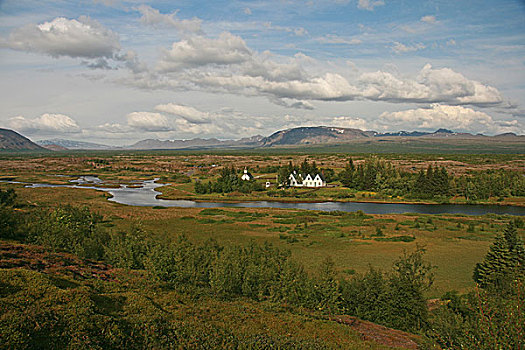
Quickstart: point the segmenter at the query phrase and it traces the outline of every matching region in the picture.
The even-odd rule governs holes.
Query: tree
[[[482,288],[494,293],[505,295],[513,293],[513,285],[516,280],[522,280],[525,275],[525,251],[523,243],[518,234],[513,221],[510,221],[506,227],[503,233],[498,235],[492,245],[490,246],[489,251],[482,262],[477,264],[474,270],[473,277],[474,281]]]
[[[433,283],[433,266],[423,260],[424,249],[418,247],[414,253],[405,252],[394,264],[392,270],[387,274],[371,267],[366,274],[356,276],[351,281],[341,281],[341,296],[343,309],[350,314],[368,320],[401,330],[416,331],[424,329],[428,322],[428,313],[424,294]]]
[[[326,257],[322,262],[319,268],[318,282],[316,288],[318,295],[318,303],[317,308],[321,310],[325,310],[332,314],[338,307],[338,302],[340,295],[338,284],[336,278],[335,264],[330,257]]]
[[[433,266],[423,260],[424,248],[419,247],[412,253],[404,252],[402,256],[394,263],[393,270],[389,279],[389,296],[388,300],[390,304],[389,310],[390,312],[387,318],[389,325],[397,329],[406,330],[418,330],[424,328],[428,321],[428,311],[424,294],[432,285],[434,280]]]
[[[108,243],[105,249],[105,259],[111,264],[117,267],[132,269],[143,269],[145,259],[149,251],[149,243],[146,238],[147,236],[144,230],[139,225],[133,225],[129,230],[112,234]]]
[[[41,211],[32,216],[28,219],[29,241],[47,246],[54,250],[61,251],[67,251],[76,254],[82,258],[99,260],[103,258],[105,251],[105,244],[109,239],[107,232],[102,228],[100,224],[103,218],[100,214],[91,212],[88,207],[75,207],[68,205],[61,206],[51,211]]]
[[[477,264],[474,270],[474,279],[478,284],[479,288],[465,295],[450,293],[441,299],[449,301],[435,311],[431,321],[432,325],[426,334],[447,349],[477,349],[481,350],[500,349],[521,349],[523,345],[524,326],[523,297],[525,293],[523,263],[524,256],[523,243],[519,237],[513,220],[507,226],[502,234],[498,235],[481,263]]]

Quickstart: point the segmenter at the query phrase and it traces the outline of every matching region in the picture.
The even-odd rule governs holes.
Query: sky
[[[418,0],[337,0],[295,1],[291,0],[231,1],[40,0],[0,0],[0,127],[13,129],[34,140],[58,138],[125,146],[144,139],[176,139],[205,138],[236,139],[258,135],[267,136],[276,131],[299,126],[335,126],[379,131],[434,131],[439,128],[492,135],[510,132],[525,134],[525,0]]]

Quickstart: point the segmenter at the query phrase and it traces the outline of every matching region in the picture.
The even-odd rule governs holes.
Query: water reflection
[[[265,201],[255,201],[235,203],[221,202],[197,202],[189,200],[168,200],[156,198],[161,193],[155,190],[167,184],[155,183],[158,179],[139,181],[131,187],[125,184],[115,184],[111,186],[95,176],[82,176],[77,179],[71,180],[72,185],[29,184],[25,186],[30,188],[45,187],[88,188],[103,191],[113,195],[108,200],[117,203],[134,206],[149,206],[211,208],[229,207],[238,208],[266,208],[299,209],[329,211],[336,210],[350,212],[359,210],[371,214],[391,214],[408,213],[431,214],[454,214],[483,215],[489,213],[525,216],[525,207],[488,205],[435,204],[437,205],[413,204],[373,203],[338,202],[300,203]]]

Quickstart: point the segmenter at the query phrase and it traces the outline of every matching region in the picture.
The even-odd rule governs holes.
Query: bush
[[[400,242],[411,242],[415,240],[415,238],[414,236],[404,235],[398,235],[400,236],[386,237],[382,237],[374,238],[375,241],[381,241]]]
[[[382,324],[393,328],[410,331],[417,331],[426,327],[428,320],[428,314],[424,293],[431,285],[433,281],[432,266],[423,261],[424,250],[419,248],[411,254],[405,253],[394,264],[391,272],[384,273],[371,267],[365,275],[357,275],[349,281],[341,281],[341,290],[342,306],[344,311],[359,318]]]
[[[149,251],[149,244],[146,238],[145,232],[139,227],[134,225],[128,231],[115,233],[111,235],[108,243],[105,249],[105,260],[116,267],[132,269],[143,269],[145,258]]]
[[[21,238],[18,231],[18,227],[19,223],[18,218],[15,214],[13,207],[16,198],[16,194],[13,189],[5,190],[5,191],[0,189],[0,238],[8,239],[12,239]]]
[[[75,254],[82,258],[100,260],[104,257],[105,251],[105,242],[109,241],[109,236],[101,227],[102,216],[96,213],[93,213],[86,207],[81,208],[69,206],[63,206],[49,212],[45,211],[41,211],[34,214],[28,218],[29,241],[46,246],[54,250],[70,252]]]

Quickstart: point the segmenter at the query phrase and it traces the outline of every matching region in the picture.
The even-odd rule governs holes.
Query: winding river
[[[369,214],[391,214],[408,213],[431,214],[455,214],[482,215],[490,213],[525,216],[525,207],[511,206],[487,205],[433,204],[365,203],[361,202],[315,202],[304,203],[269,201],[254,201],[233,203],[229,202],[199,202],[188,200],[169,200],[156,198],[160,193],[156,189],[166,185],[156,183],[157,179],[141,181],[131,186],[122,184],[119,188],[104,187],[104,182],[97,177],[91,176],[82,176],[77,179],[71,180],[71,184],[65,185],[35,184],[29,184],[25,186],[30,188],[49,187],[85,188],[103,191],[113,195],[108,200],[117,203],[134,206],[155,206],[170,207],[219,208],[229,207],[238,208],[268,208],[299,209],[329,211],[337,210],[351,212],[360,210]],[[9,181],[14,184],[20,182]]]

